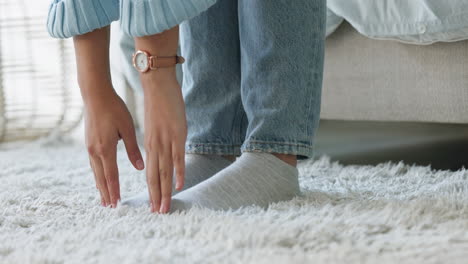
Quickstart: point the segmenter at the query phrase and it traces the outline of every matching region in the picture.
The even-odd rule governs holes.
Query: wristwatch
[[[172,67],[177,64],[181,64],[185,62],[185,59],[181,56],[151,56],[148,52],[141,50],[137,50],[133,55],[133,65],[135,69],[142,73],[149,72],[147,71],[157,69],[159,68]]]

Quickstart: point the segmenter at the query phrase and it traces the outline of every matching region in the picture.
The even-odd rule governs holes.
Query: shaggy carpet
[[[377,263],[468,263],[468,172],[464,170],[453,172],[432,170],[428,167],[409,166],[404,164],[381,164],[377,166],[343,166],[324,157],[300,163],[300,181],[304,195],[291,201],[275,204],[266,210],[250,206],[236,211],[219,212],[196,208],[187,212],[168,215],[150,214],[148,208],[130,208],[122,205],[115,209],[103,208],[98,205],[99,200],[84,146],[72,142],[42,143],[0,152],[0,263]],[[122,197],[127,197],[146,188],[144,173],[132,169],[120,143],[119,158]]]

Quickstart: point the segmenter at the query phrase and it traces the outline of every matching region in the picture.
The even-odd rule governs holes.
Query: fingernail
[[[139,170],[143,170],[144,168],[144,164],[142,160],[137,160],[136,165]]]
[[[179,190],[182,188],[181,183],[180,182],[176,182],[176,189]]]

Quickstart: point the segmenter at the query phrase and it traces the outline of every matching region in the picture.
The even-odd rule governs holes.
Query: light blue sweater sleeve
[[[49,8],[49,12],[47,20],[47,28],[50,35],[57,38],[66,38],[87,33],[99,28],[109,25],[113,21],[120,19],[121,27],[123,31],[131,36],[143,36],[156,34],[173,27],[195,16],[204,11],[214,4],[217,0],[53,0]]]
[[[192,18],[204,11],[214,4],[217,0],[121,0],[121,27],[124,32],[132,36],[143,36],[156,34],[173,27],[184,21]]]
[[[109,25],[111,22],[119,19],[119,0],[53,0],[50,5],[47,20],[47,28],[50,35],[56,38],[66,38],[87,33],[99,28]]]

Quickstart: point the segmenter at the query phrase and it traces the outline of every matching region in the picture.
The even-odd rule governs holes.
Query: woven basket
[[[76,79],[73,49],[71,40],[64,40],[52,39],[48,34],[45,26],[47,11],[50,0],[36,0],[32,1],[22,0],[0,0],[0,143],[22,140],[30,140],[56,133],[64,133],[74,128],[82,118],[83,107]]]

